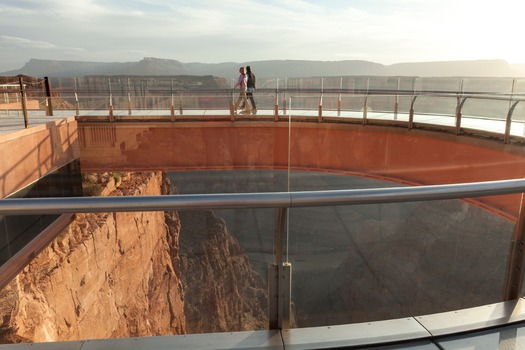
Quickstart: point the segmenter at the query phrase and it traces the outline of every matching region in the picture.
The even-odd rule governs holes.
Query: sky
[[[510,63],[525,63],[525,50],[521,37],[525,30],[525,0],[327,0],[323,1],[305,0],[0,0],[0,71],[19,69],[31,58],[73,61],[120,62],[136,62],[146,57],[173,59],[186,63],[193,62],[213,63],[289,59],[333,61],[348,60],[364,60],[388,65],[394,63],[486,59],[503,59]]]

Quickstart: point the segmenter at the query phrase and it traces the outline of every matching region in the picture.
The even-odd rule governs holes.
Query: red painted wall
[[[456,136],[444,133],[388,127],[319,123],[294,123],[290,130],[286,122],[250,122],[237,122],[117,123],[111,124],[79,123],[81,166],[84,171],[146,169],[186,170],[191,169],[286,169],[288,165],[288,148],[290,148],[290,164],[292,169],[306,169],[335,172],[383,178],[402,183],[421,184],[443,184],[521,178],[525,177],[525,147],[466,136]],[[521,194],[482,198],[481,202],[506,215],[513,216],[517,215]]]

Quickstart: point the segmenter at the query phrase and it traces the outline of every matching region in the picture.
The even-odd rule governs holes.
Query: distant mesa
[[[355,60],[332,61],[292,60],[272,60],[245,62],[239,63],[234,62],[216,63],[183,63],[177,60],[147,57],[137,62],[96,62],[31,59],[20,69],[0,73],[4,76],[14,76],[20,74],[39,77],[47,76],[52,77],[78,77],[88,75],[135,75],[139,76],[194,75],[210,75],[229,78],[236,77],[239,66],[251,65],[258,77],[265,78],[280,77],[278,78],[295,77],[328,76],[409,76],[432,77],[516,77],[525,76],[525,65],[512,65],[503,60],[496,60],[443,61],[404,63],[385,65],[367,61]]]

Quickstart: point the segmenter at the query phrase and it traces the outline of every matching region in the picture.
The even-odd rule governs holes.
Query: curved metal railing
[[[515,179],[472,183],[463,183],[440,185],[342,190],[254,193],[192,194],[167,195],[163,196],[68,197],[52,198],[16,198],[0,200],[0,215],[30,215],[73,213],[150,211],[173,210],[202,210],[225,209],[264,208],[284,208],[388,203],[454,199],[498,195],[525,192],[525,179]]]
[[[0,200],[0,215],[30,215],[75,213],[153,211],[176,210],[215,210],[220,209],[275,208],[279,210],[279,221],[275,244],[276,260],[275,273],[280,281],[286,278],[285,249],[288,239],[286,232],[287,208],[354,205],[439,200],[499,195],[525,192],[525,179],[507,180],[441,185],[343,190],[254,193],[186,194],[159,196],[132,196],[48,198],[17,198]],[[507,272],[507,301],[521,297],[522,275],[513,272],[525,270],[525,264],[522,258],[521,242],[525,240],[524,225],[524,213],[520,213],[513,242],[514,246]],[[275,292],[276,298],[270,298],[270,309],[281,310],[275,314],[276,319],[270,318],[270,328],[287,329],[290,313],[290,297],[280,297],[290,293],[291,286],[282,286],[278,283],[279,292]],[[1,284],[3,285],[28,263],[34,254],[48,244],[51,237],[47,237],[45,242],[36,239],[15,257],[20,266],[11,266],[2,275]],[[272,300],[285,305],[271,307]],[[281,292],[282,287],[288,292]]]
[[[433,78],[399,77],[318,77],[310,78],[259,79],[259,88],[255,94],[259,119],[269,119],[278,120],[288,116],[312,118],[320,122],[336,118],[341,122],[368,124],[389,123],[410,128],[434,128],[455,133],[474,133],[498,138],[508,143],[511,139],[525,141],[525,79],[501,78]],[[67,113],[87,118],[106,115],[110,121],[125,121],[131,118],[144,115],[164,117],[169,121],[199,118],[209,119],[226,118],[232,120],[244,117],[234,113],[233,108],[238,92],[224,86],[213,88],[177,81],[177,77],[144,78],[140,77],[95,77],[51,79],[53,86],[45,85],[38,89],[30,85],[33,90],[23,89],[4,92],[4,100],[21,101],[36,99],[46,114]],[[27,126],[35,110],[24,111]]]

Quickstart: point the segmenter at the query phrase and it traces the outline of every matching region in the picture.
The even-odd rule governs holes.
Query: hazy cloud
[[[29,48],[44,49],[67,50],[78,51],[86,51],[80,48],[62,47],[52,43],[43,41],[35,41],[23,38],[1,35],[0,38],[0,42],[4,43],[8,46],[15,47]]]
[[[31,58],[68,59],[103,61],[136,61],[146,56],[176,59],[185,62],[216,62],[235,61],[239,62],[269,59],[309,59],[322,60],[361,59],[387,64],[406,61],[500,58],[515,62],[525,62],[524,54],[520,48],[521,18],[525,5],[511,0],[501,0],[497,4],[468,0],[327,0],[322,2],[310,0],[116,0],[2,0],[0,7],[0,43],[4,48],[0,71],[18,68]]]

